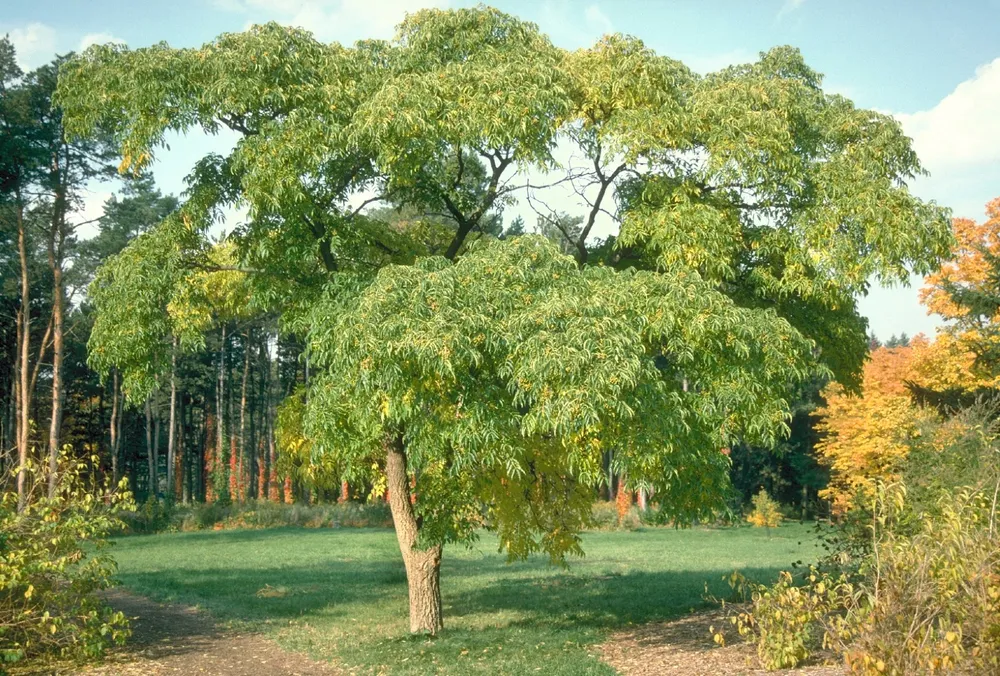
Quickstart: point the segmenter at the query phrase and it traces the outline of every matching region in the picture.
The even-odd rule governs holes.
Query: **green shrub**
[[[6,489],[0,499],[0,662],[10,663],[44,654],[70,658],[98,656],[110,645],[123,643],[129,634],[128,622],[122,613],[113,611],[101,602],[96,592],[110,586],[117,567],[105,549],[107,535],[123,528],[122,513],[134,507],[124,482],[118,487],[88,479],[88,464],[64,454],[59,463],[57,490],[53,498],[44,497],[46,478],[29,467],[30,494],[25,507],[19,511],[17,493]],[[9,474],[3,485],[12,486]]]
[[[122,514],[128,533],[147,534],[163,532],[171,529],[175,515],[175,510],[173,505],[167,501],[159,499],[152,495],[136,510]]]
[[[276,503],[262,500],[253,500],[240,504],[198,503],[190,505],[169,505],[161,501],[151,501],[127,517],[129,533],[140,534],[172,530],[193,531],[209,529],[256,529],[282,527],[322,528],[327,527],[392,527],[392,519],[388,505],[381,502],[366,504],[353,502],[313,505]]]
[[[595,501],[592,506],[590,527],[599,530],[613,530],[617,529],[636,530],[644,524],[642,516],[634,506],[629,509],[624,514],[620,514],[619,506],[616,502],[600,501]]]
[[[783,519],[783,517],[779,503],[769,496],[765,490],[761,489],[752,499],[753,509],[747,518],[747,521],[756,527],[772,528],[780,525]]]

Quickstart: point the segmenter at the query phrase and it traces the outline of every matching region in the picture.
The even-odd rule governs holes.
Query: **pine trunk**
[[[148,471],[148,480],[147,497],[154,497],[156,494],[156,463],[154,447],[151,397],[147,397],[145,404],[146,432]]]
[[[112,402],[111,417],[109,429],[110,435],[110,450],[112,469],[112,475],[115,485],[119,481],[118,432],[119,398],[118,374],[116,369],[113,373],[112,386]]]
[[[169,424],[167,436],[168,440],[167,461],[167,490],[169,497],[173,498],[176,494],[175,479],[176,426],[176,402],[177,398],[176,369],[177,338],[174,336],[171,348],[170,400],[169,409]]]
[[[442,546],[436,545],[423,550],[416,548],[419,534],[419,525],[415,517],[411,501],[405,449],[402,437],[397,435],[386,440],[386,473],[390,507],[407,577],[409,593],[410,633],[426,633],[434,635],[443,629],[442,605],[440,587],[440,570]]]
[[[56,198],[56,212],[51,225],[52,231],[49,240],[48,256],[53,278],[52,334],[53,346],[52,373],[52,401],[49,434],[49,464],[48,493],[50,498],[56,494],[58,457],[60,451],[64,396],[63,385],[64,331],[64,287],[62,263],[62,238],[65,226],[65,196],[59,191]]]
[[[18,244],[19,250],[21,285],[21,306],[18,325],[19,333],[18,338],[20,363],[19,374],[17,430],[17,440],[19,469],[17,479],[18,509],[23,509],[27,499],[27,477],[25,468],[28,460],[29,436],[29,412],[31,398],[29,384],[30,316],[30,283],[28,267],[26,237],[23,205],[18,193],[17,198]]]

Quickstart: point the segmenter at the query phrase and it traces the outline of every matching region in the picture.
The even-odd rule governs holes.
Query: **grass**
[[[202,607],[220,620],[269,633],[284,647],[332,660],[355,673],[425,674],[611,674],[612,670],[598,660],[593,647],[621,626],[673,618],[704,606],[705,583],[713,594],[722,595],[728,590],[721,577],[736,568],[760,580],[771,579],[796,560],[813,561],[820,555],[811,527],[791,524],[769,531],[748,528],[675,530],[669,529],[590,533],[584,535],[585,558],[572,561],[568,570],[554,568],[542,557],[510,565],[496,550],[496,540],[486,534],[473,548],[446,547],[442,572],[446,632],[437,638],[408,636],[406,576],[393,533],[386,529],[268,530],[179,533],[122,538],[115,548],[123,585],[158,600],[177,601]]]

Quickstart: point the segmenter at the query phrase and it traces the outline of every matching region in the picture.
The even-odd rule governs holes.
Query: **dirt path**
[[[132,622],[133,636],[126,647],[107,656],[103,663],[78,672],[90,676],[158,676],[172,674],[189,674],[207,676],[332,676],[342,673],[329,664],[315,661],[303,655],[284,651],[273,641],[261,635],[236,632],[220,627],[205,614],[190,608],[168,604],[160,604],[117,588],[108,593],[107,601],[126,614]]]
[[[844,669],[836,666],[811,665],[796,669],[767,672],[758,665],[755,652],[751,646],[739,640],[734,631],[727,631],[728,639],[733,642],[724,647],[716,646],[711,637],[710,626],[721,626],[725,620],[719,612],[695,614],[672,622],[645,624],[613,635],[599,647],[603,660],[625,676],[838,676],[844,675]]]

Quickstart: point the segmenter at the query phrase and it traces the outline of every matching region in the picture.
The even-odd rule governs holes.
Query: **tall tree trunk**
[[[419,524],[415,517],[411,500],[405,447],[402,435],[394,435],[385,439],[387,485],[391,511],[408,581],[409,596],[410,632],[435,634],[443,628],[442,603],[440,589],[440,570],[442,547],[437,545],[422,550],[416,548],[419,532]]]
[[[182,503],[186,504],[188,500],[187,484],[185,482],[185,450],[184,399],[182,396],[177,402],[178,409],[177,413],[176,436],[176,452],[174,462],[174,473],[173,494],[175,499],[180,496]]]
[[[155,472],[156,482],[154,486],[154,495],[159,497],[158,471],[159,469],[159,452],[161,448],[161,427],[162,417],[158,397],[154,395],[152,410],[153,416],[154,441],[153,444],[153,459]]]
[[[157,480],[156,471],[156,461],[154,444],[152,404],[151,403],[152,395],[146,399],[145,406],[146,428],[147,456],[148,464],[148,497],[155,497]]]
[[[17,479],[18,509],[22,510],[26,504],[27,494],[27,483],[26,466],[28,459],[29,431],[29,412],[31,400],[29,385],[30,315],[30,282],[28,269],[26,237],[23,204],[18,193],[17,202],[18,239],[21,282],[21,307],[18,317],[18,341],[20,362],[19,371],[17,439],[19,469]]]
[[[238,486],[242,487],[246,486],[246,474],[244,470],[244,465],[249,465],[247,435],[247,388],[248,384],[251,348],[250,347],[250,331],[243,333],[243,343],[244,359],[241,388],[239,419],[240,430],[239,435],[239,464],[239,479]]]
[[[110,450],[112,462],[112,470],[113,480],[116,485],[119,480],[119,476],[118,435],[119,397],[118,371],[113,369],[112,388],[112,405],[110,425]]]
[[[121,390],[120,382],[118,386],[119,392],[119,407],[116,434],[116,442],[113,451],[114,456],[119,463],[124,463],[121,451],[123,439],[123,424],[126,414],[124,394]],[[135,490],[135,480],[133,475],[131,489]],[[119,475],[124,475],[124,472],[119,471]]]
[[[49,438],[49,468],[48,487],[49,497],[54,497],[56,489],[58,457],[61,444],[64,393],[63,379],[64,337],[64,305],[63,254],[62,250],[65,227],[66,199],[62,188],[58,188],[56,195],[53,218],[48,245],[48,256],[53,278],[52,335],[52,399]]]
[[[216,403],[216,422],[217,440],[216,455],[214,465],[213,487],[216,501],[223,497],[224,492],[228,490],[228,459],[225,446],[225,424],[226,420],[225,411],[226,394],[225,389],[226,359],[226,344],[227,336],[225,324],[222,326],[219,359],[218,385],[216,389],[217,398]]]
[[[167,436],[168,440],[167,463],[167,490],[169,498],[174,498],[176,494],[175,487],[175,462],[176,414],[177,387],[176,378],[176,364],[177,338],[173,337],[171,348],[170,400],[169,409],[169,424]]]

